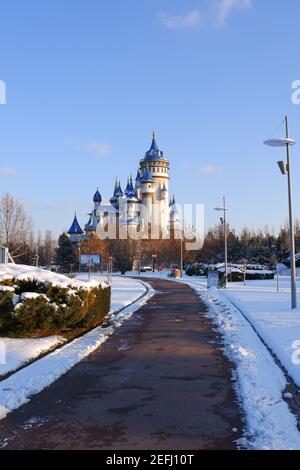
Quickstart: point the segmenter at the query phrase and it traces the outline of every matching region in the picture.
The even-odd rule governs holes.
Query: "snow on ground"
[[[248,281],[245,287],[239,283],[236,285],[230,284],[227,291],[222,292],[223,296],[232,301],[235,305],[241,309],[243,313],[253,325],[265,342],[272,350],[293,380],[300,388],[300,306],[296,309],[292,311],[290,307],[290,281],[289,277],[280,277],[280,289],[278,293],[275,281]],[[298,287],[298,295],[300,301],[300,290]]]
[[[124,276],[112,276],[112,286],[111,293],[112,291],[111,304],[111,311],[116,311],[126,306],[135,300],[145,292],[145,289],[142,284]],[[94,275],[91,277],[95,280],[105,281],[108,279],[107,275]],[[77,280],[84,281],[88,279],[88,274],[81,274],[77,276]]]
[[[52,336],[44,338],[17,339],[7,338],[0,338],[0,349],[2,353],[0,356],[0,377],[8,373],[17,369],[24,364],[34,359],[43,353],[64,342],[64,338],[57,336]],[[141,283],[125,277],[112,277],[111,315],[135,301],[145,293],[146,289]],[[94,283],[105,282],[108,276],[93,276],[90,282]],[[81,275],[77,282],[87,283],[87,275]],[[0,273],[2,266],[0,264]]]
[[[206,300],[210,308],[209,316],[214,322],[223,336],[225,345],[225,353],[236,366],[237,391],[243,409],[245,413],[247,425],[245,435],[240,444],[250,449],[261,450],[300,450],[300,435],[298,431],[296,418],[290,411],[287,403],[283,398],[283,393],[287,384],[285,376],[251,326],[236,308],[215,288],[211,288],[206,294],[200,293]]]
[[[212,288],[207,292],[207,278],[185,277],[181,280],[176,281],[189,284],[210,306],[209,316],[217,326],[224,338],[225,353],[236,366],[235,378],[237,391],[246,419],[246,425],[245,438],[240,443],[250,449],[300,449],[300,433],[298,432],[296,418],[291,412],[283,396],[287,382],[284,374],[247,320],[243,316],[241,311],[252,324],[264,341],[272,350],[299,387],[300,385],[300,307],[291,313],[290,306],[290,299],[289,278],[284,276],[279,277],[279,289],[278,293],[276,280],[252,281],[247,281],[245,287],[243,283],[229,283],[228,289],[219,290]],[[151,277],[151,273],[142,274],[143,278]],[[300,294],[300,279],[298,279],[298,294]],[[155,278],[162,275],[154,273]]]
[[[56,336],[52,336],[50,337],[29,339],[9,338],[0,338],[0,344],[1,348],[5,353],[0,361],[0,376],[8,373],[19,368],[23,364],[38,357],[41,354],[66,341],[62,337]],[[3,365],[2,362],[6,362]]]
[[[154,295],[153,289],[145,283],[142,287],[138,281],[126,278],[113,278],[113,284],[115,287],[115,305],[128,305],[128,292],[132,302],[132,300],[139,298],[134,304],[127,307],[119,313],[111,313],[112,324],[109,328],[102,327],[98,327],[81,337],[63,346],[12,375],[7,379],[0,382],[0,419],[6,418],[7,414],[29,401],[31,396],[37,394],[56,380],[83,359],[94,351],[105,342],[114,331],[118,327]],[[140,297],[143,291],[145,293],[148,287],[148,292],[142,297]]]

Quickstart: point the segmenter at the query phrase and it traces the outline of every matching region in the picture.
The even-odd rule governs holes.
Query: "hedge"
[[[19,337],[50,334],[73,328],[86,328],[95,326],[101,323],[110,310],[111,287],[101,285],[87,289],[72,286],[68,288],[56,286],[34,280],[23,280],[9,279],[1,282],[0,289],[0,334]]]

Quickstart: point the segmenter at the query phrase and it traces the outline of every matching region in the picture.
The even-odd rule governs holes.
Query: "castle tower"
[[[93,197],[94,209],[95,210],[97,210],[99,207],[102,201],[102,197],[98,189],[98,187]]]
[[[71,226],[67,233],[68,233],[69,236],[72,243],[76,243],[80,240],[83,233],[84,233],[79,224],[76,213],[75,213],[73,221]]]
[[[175,197],[174,195],[173,198],[170,202],[169,207],[169,230],[171,234],[174,238],[180,239],[182,235],[182,223],[181,219],[176,202]]]
[[[122,190],[120,181],[116,178],[115,184],[113,197],[110,200],[110,202],[114,208],[118,210],[119,204],[119,198],[122,198],[124,195]]]
[[[133,186],[132,175],[128,180],[128,184],[125,192],[126,196],[127,208],[127,223],[131,225],[138,225],[137,215],[136,212],[136,205],[138,201],[136,190]]]
[[[168,201],[169,195],[169,162],[161,150],[159,150],[156,140],[155,133],[153,132],[152,142],[149,151],[147,151],[144,158],[140,162],[140,168],[142,172],[141,185],[140,191],[143,204],[145,202],[149,211],[149,222],[157,227],[160,232],[166,232],[169,222],[169,205]]]

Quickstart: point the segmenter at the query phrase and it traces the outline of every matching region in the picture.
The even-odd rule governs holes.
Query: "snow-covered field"
[[[2,352],[0,360],[0,377],[19,368],[23,364],[29,362],[45,352],[64,342],[64,338],[57,336],[49,336],[51,337],[26,339],[4,338],[0,338],[0,345]]]
[[[222,292],[222,295],[232,301],[243,313],[253,325],[268,346],[270,347],[293,380],[300,388],[300,306],[295,310],[290,310],[290,291],[289,287],[290,281],[288,277],[280,277],[280,289],[278,293],[274,281],[262,281],[259,283],[256,281],[249,281],[246,286],[239,284],[235,285],[231,284],[226,292]],[[299,302],[300,300],[300,289],[298,288]]]
[[[212,287],[206,294],[200,292],[201,296],[205,299],[210,307],[209,315],[223,336],[226,354],[236,367],[235,375],[237,392],[246,417],[246,426],[244,438],[239,442],[249,449],[262,450],[300,450],[300,434],[297,428],[297,420],[289,408],[284,396],[286,392],[287,381],[283,372],[278,366],[269,352],[254,330],[238,309],[234,307],[227,297],[228,293],[225,294]]]
[[[0,376],[8,373],[17,369],[25,363],[37,357],[41,354],[64,342],[64,338],[57,336],[51,336],[44,338],[16,339],[8,338],[0,338]],[[140,283],[131,279],[123,277],[113,277],[112,282],[111,314],[125,307],[135,301],[145,293],[145,287]],[[107,280],[107,276],[93,276],[89,284],[87,275],[81,275],[75,280],[70,280],[70,282],[85,285],[94,285]],[[56,282],[65,282],[65,276],[54,274],[50,272],[50,278]],[[13,274],[14,265],[8,265]],[[43,276],[45,277],[48,272],[41,270]],[[0,266],[0,277],[1,275],[1,264]],[[29,274],[26,271],[24,275]],[[49,280],[49,273],[47,275]]]

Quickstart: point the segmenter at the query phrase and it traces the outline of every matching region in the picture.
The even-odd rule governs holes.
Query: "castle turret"
[[[102,201],[102,197],[98,189],[98,187],[93,197],[94,207],[94,209],[97,209],[100,205]]]
[[[110,200],[110,202],[116,210],[119,206],[119,198],[123,197],[124,195],[122,190],[120,181],[116,178],[114,190],[113,196]]]
[[[79,224],[77,217],[76,212],[75,213],[74,218],[71,226],[67,233],[70,237],[70,239],[72,243],[77,243],[79,240],[82,234],[84,233]]]
[[[170,202],[169,217],[169,229],[170,233],[172,233],[175,238],[181,238],[182,234],[182,226],[180,214],[176,203],[175,197],[173,194],[173,198]]]
[[[153,132],[152,140],[150,148],[145,154],[144,159],[140,161],[140,167],[143,172],[146,170],[151,173],[151,188],[153,191],[151,194],[153,205],[153,210],[151,209],[151,222],[157,226],[159,230],[166,231],[169,221],[168,199],[169,187],[169,161],[164,155],[163,151],[160,150],[157,143],[155,133]],[[143,201],[143,185],[141,191],[141,197]],[[148,196],[147,201],[149,205],[150,202]],[[142,175],[142,180],[144,177],[144,172]]]

